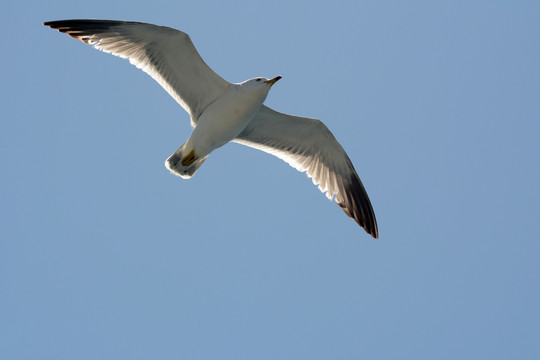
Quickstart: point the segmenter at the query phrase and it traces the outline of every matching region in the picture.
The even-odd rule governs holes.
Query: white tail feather
[[[185,179],[188,179],[192,177],[198,169],[204,162],[206,160],[207,156],[201,159],[196,160],[191,164],[187,166],[182,165],[181,161],[184,156],[184,146],[179,149],[168,158],[165,163],[166,168],[172,173]]]

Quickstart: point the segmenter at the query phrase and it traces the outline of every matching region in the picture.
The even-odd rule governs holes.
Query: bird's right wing
[[[155,80],[191,115],[193,126],[205,108],[223,94],[230,84],[219,76],[203,61],[189,37],[186,33],[171,28],[144,23],[108,20],[63,20],[46,22],[43,24],[89,44],[98,49],[129,60],[133,64],[148,74]]]
[[[340,205],[347,215],[351,217],[371,235],[375,238],[379,237],[375,215],[367,193],[349,158],[344,150],[326,126],[319,120],[289,115],[277,112],[263,105],[254,119],[233,141],[245,145],[267,152],[283,160],[296,169],[307,174],[319,188],[330,200],[334,199]]]

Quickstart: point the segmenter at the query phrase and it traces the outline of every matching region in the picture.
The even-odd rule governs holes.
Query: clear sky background
[[[353,1],[348,2],[234,1],[119,1],[91,1],[2,1],[0,5],[2,40],[0,146],[3,164],[0,192],[0,358],[14,359],[540,359],[540,149],[540,1]],[[122,59],[107,55],[42,25],[42,21],[72,18],[100,18],[144,21],[174,27],[189,33],[206,63],[232,83],[256,76],[284,76],[271,90],[266,103],[279,111],[322,119],[348,152],[371,198],[379,223],[380,240],[373,240],[312,184],[310,179],[270,155],[234,143],[216,150],[191,181],[175,177],[164,168],[164,160],[187,139],[191,131],[187,114],[152,79]]]

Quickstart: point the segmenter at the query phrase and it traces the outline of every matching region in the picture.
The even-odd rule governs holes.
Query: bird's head
[[[259,77],[247,80],[239,84],[238,85],[238,89],[246,96],[253,99],[253,101],[263,103],[268,93],[273,84],[275,84],[282,76],[277,76],[276,78],[268,79],[263,77]]]
[[[269,79],[263,77],[259,77],[247,80],[242,83],[241,82],[242,87],[249,88],[257,89],[258,88],[267,88],[269,91],[269,88],[279,80],[283,77],[281,76],[276,76],[275,78]]]

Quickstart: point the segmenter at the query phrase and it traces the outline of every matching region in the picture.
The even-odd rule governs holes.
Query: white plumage
[[[283,114],[266,107],[263,103],[271,86],[282,77],[254,78],[239,84],[231,84],[212,71],[199,55],[188,35],[172,28],[136,22],[101,20],[62,20],[43,23],[108,53],[125,58],[152,77],[189,113],[194,130],[186,143],[167,159],[166,166],[172,172],[185,178],[191,177],[213,150],[231,141],[255,148],[276,156],[301,172],[305,172],[328,198],[337,202],[347,214],[374,237],[378,237],[377,223],[369,198],[353,166],[346,153],[325,125],[319,120]]]

